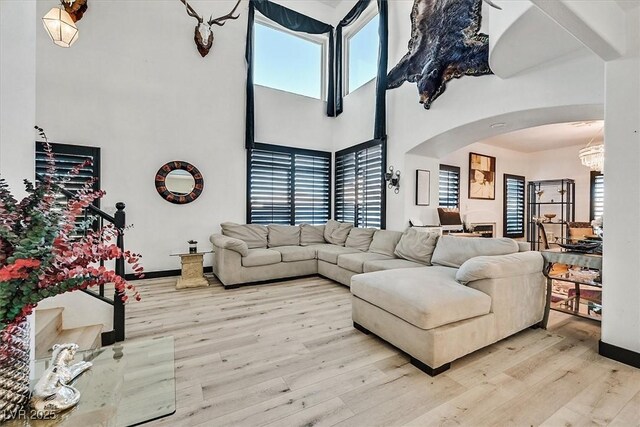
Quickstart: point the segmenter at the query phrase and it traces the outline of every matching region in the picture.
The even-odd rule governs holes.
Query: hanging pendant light
[[[42,18],[43,24],[49,36],[56,45],[67,48],[77,41],[78,37],[78,29],[72,17],[61,7],[54,7]]]
[[[579,151],[579,157],[583,165],[589,167],[593,171],[603,172],[604,168],[604,156],[605,148],[603,143],[592,145],[592,143],[600,133],[604,129],[600,129],[597,134],[593,137],[585,147]]]

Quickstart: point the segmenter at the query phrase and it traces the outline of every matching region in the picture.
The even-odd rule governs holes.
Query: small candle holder
[[[192,254],[197,253],[197,244],[198,242],[194,240],[190,240],[188,241],[189,245],[189,253]]]

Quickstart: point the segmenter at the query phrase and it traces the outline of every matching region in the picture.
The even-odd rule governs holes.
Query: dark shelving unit
[[[557,215],[549,222],[544,222],[545,231],[554,233],[555,237],[563,239],[567,237],[567,223],[575,220],[575,181],[572,179],[561,179],[534,181],[528,182],[528,197],[527,220],[528,225],[527,236],[527,240],[531,244],[532,250],[538,250],[542,249],[538,228],[536,224],[536,218],[546,221],[544,214],[549,214],[554,213]],[[553,239],[548,242],[553,245]]]

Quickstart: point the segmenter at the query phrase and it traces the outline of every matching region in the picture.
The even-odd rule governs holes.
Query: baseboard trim
[[[181,276],[181,270],[177,269],[175,270],[168,270],[148,272],[144,272],[144,277],[141,279],[152,279],[168,277]],[[125,279],[129,281],[141,280],[133,274],[126,274]],[[204,267],[204,273],[212,273],[213,271],[211,266],[207,266],[209,267]]]
[[[598,351],[600,355],[633,367],[640,369],[640,353],[620,347],[610,344],[606,343],[599,339],[599,347]]]
[[[101,346],[108,346],[114,344],[116,341],[115,334],[115,330],[110,330],[112,331],[102,332],[101,337]]]

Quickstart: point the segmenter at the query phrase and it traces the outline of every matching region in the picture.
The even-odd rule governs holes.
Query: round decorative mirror
[[[162,166],[158,171],[155,178],[155,186],[160,196],[171,203],[182,204],[190,203],[200,196],[204,187],[204,183],[202,175],[198,169],[190,163],[182,161],[172,161]]]

